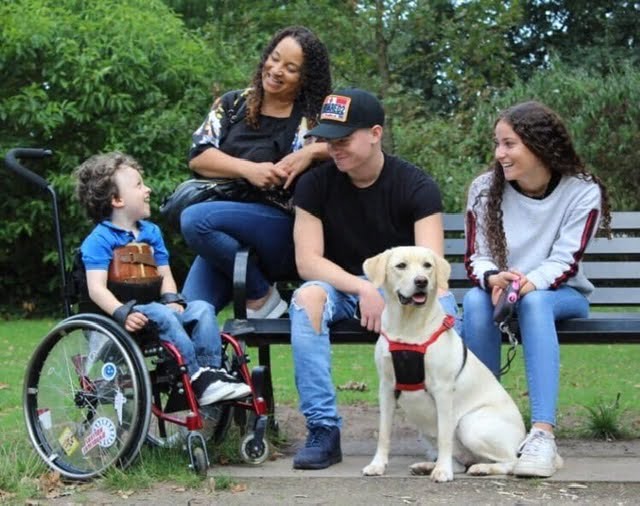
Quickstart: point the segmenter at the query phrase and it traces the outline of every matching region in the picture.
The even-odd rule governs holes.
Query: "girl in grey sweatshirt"
[[[519,300],[516,307],[522,341],[531,408],[532,429],[520,448],[520,455],[514,475],[549,477],[563,464],[556,447],[553,432],[555,426],[559,379],[559,349],[555,320],[588,316],[588,297],[594,287],[581,270],[581,262],[585,249],[599,227],[610,235],[610,211],[606,188],[596,176],[588,172],[575,150],[570,136],[562,121],[555,112],[539,102],[523,102],[502,112],[495,123],[494,160],[488,171],[473,181],[468,194],[465,225],[466,245],[465,264],[469,278],[476,286],[467,293],[463,302],[463,337],[469,348],[499,377],[501,333],[492,321],[494,307],[502,292],[515,280],[519,287]]]

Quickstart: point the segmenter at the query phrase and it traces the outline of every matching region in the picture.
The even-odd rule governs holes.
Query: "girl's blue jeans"
[[[155,324],[160,339],[175,345],[183,358],[190,376],[196,373],[200,367],[208,367],[219,368],[221,364],[221,340],[214,308],[205,301],[196,300],[188,303],[184,311],[180,313],[163,304],[156,302],[134,306],[134,310],[144,314]]]
[[[268,293],[271,279],[297,279],[292,235],[293,227],[293,217],[282,210],[264,204],[226,201],[214,201],[196,204],[185,209],[181,216],[181,230],[187,244],[198,255],[189,270],[182,292],[190,300],[205,300],[219,310],[226,306],[232,295],[234,261],[236,253],[243,247],[249,247],[254,253],[249,260],[247,276],[247,299],[259,299]]]
[[[524,356],[524,361],[531,408],[531,423],[540,422],[555,425],[557,400],[558,396],[560,363],[558,338],[554,321],[570,318],[583,318],[588,316],[589,306],[587,298],[575,289],[565,285],[555,290],[535,290],[526,294],[517,303],[516,308]],[[490,294],[480,288],[476,287],[466,293],[463,303],[463,338],[470,350],[499,378],[501,354],[501,333],[493,321],[493,307]]]
[[[354,317],[358,300],[357,296],[339,291],[325,282],[313,281],[303,284],[300,288],[311,285],[317,285],[323,288],[327,295],[319,333],[313,328],[306,311],[295,303],[295,292],[289,311],[291,322],[291,341],[294,364],[295,381],[300,401],[300,409],[305,417],[308,429],[319,426],[341,426],[341,418],[338,414],[335,389],[332,381],[331,358],[331,349],[329,335],[329,328],[332,323]],[[454,296],[450,292],[439,299],[446,313],[457,315],[457,306]]]

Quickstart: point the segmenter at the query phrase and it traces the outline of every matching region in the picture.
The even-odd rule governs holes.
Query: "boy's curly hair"
[[[117,188],[114,177],[117,170],[124,166],[130,167],[143,174],[140,164],[131,156],[118,152],[112,152],[92,156],[74,170],[74,176],[77,180],[75,191],[76,197],[84,208],[88,216],[96,223],[110,218],[112,213],[112,199],[118,196]]]
[[[247,99],[247,111],[246,122],[255,129],[260,125],[258,120],[262,104],[264,93],[262,83],[262,73],[266,60],[283,38],[292,37],[301,46],[304,58],[301,70],[300,87],[296,100],[300,105],[310,128],[317,124],[319,114],[325,97],[331,93],[332,89],[329,55],[325,46],[312,31],[305,27],[299,26],[291,26],[278,31],[265,48],[254,75],[252,83],[252,88]]]
[[[570,135],[559,115],[544,104],[534,101],[527,101],[513,106],[501,112],[493,126],[502,121],[507,122],[529,150],[551,170],[552,174],[569,175],[596,182],[601,189],[601,213],[600,228],[608,238],[612,235],[610,225],[611,219],[608,192],[603,182],[595,175],[587,171],[585,164],[576,152]],[[487,171],[493,173],[492,182],[488,190],[479,194],[472,206],[475,212],[481,201],[486,199],[486,220],[484,226],[484,232],[492,255],[499,268],[506,271],[508,250],[503,226],[501,205],[506,182],[501,164],[495,158]]]

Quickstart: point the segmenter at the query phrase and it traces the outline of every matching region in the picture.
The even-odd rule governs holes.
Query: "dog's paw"
[[[466,474],[477,476],[485,476],[493,473],[491,471],[491,465],[484,463],[478,463],[480,464],[475,464],[469,467]]]
[[[453,480],[453,472],[451,468],[448,469],[441,465],[436,465],[432,472],[430,476],[431,480],[437,482],[445,482]]]
[[[381,462],[377,462],[374,460],[362,470],[362,474],[366,476],[379,476],[384,474],[386,468],[386,464]]]
[[[428,461],[430,462],[421,462],[415,463],[409,466],[410,472],[413,475],[428,475],[432,472],[435,467],[435,462]]]

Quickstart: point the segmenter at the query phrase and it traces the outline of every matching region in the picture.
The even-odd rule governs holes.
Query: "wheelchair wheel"
[[[246,463],[252,465],[259,465],[265,462],[269,457],[270,453],[269,446],[265,438],[260,440],[256,439],[253,432],[249,432],[242,440],[240,444],[240,452],[242,460]]]
[[[114,464],[123,468],[130,464],[138,454],[148,430],[151,406],[151,387],[141,352],[128,334],[111,320],[100,315],[81,314],[63,320],[45,337],[34,353],[27,367],[23,396],[25,419],[30,439],[35,449],[51,468],[72,479],[88,479],[101,474]]]

